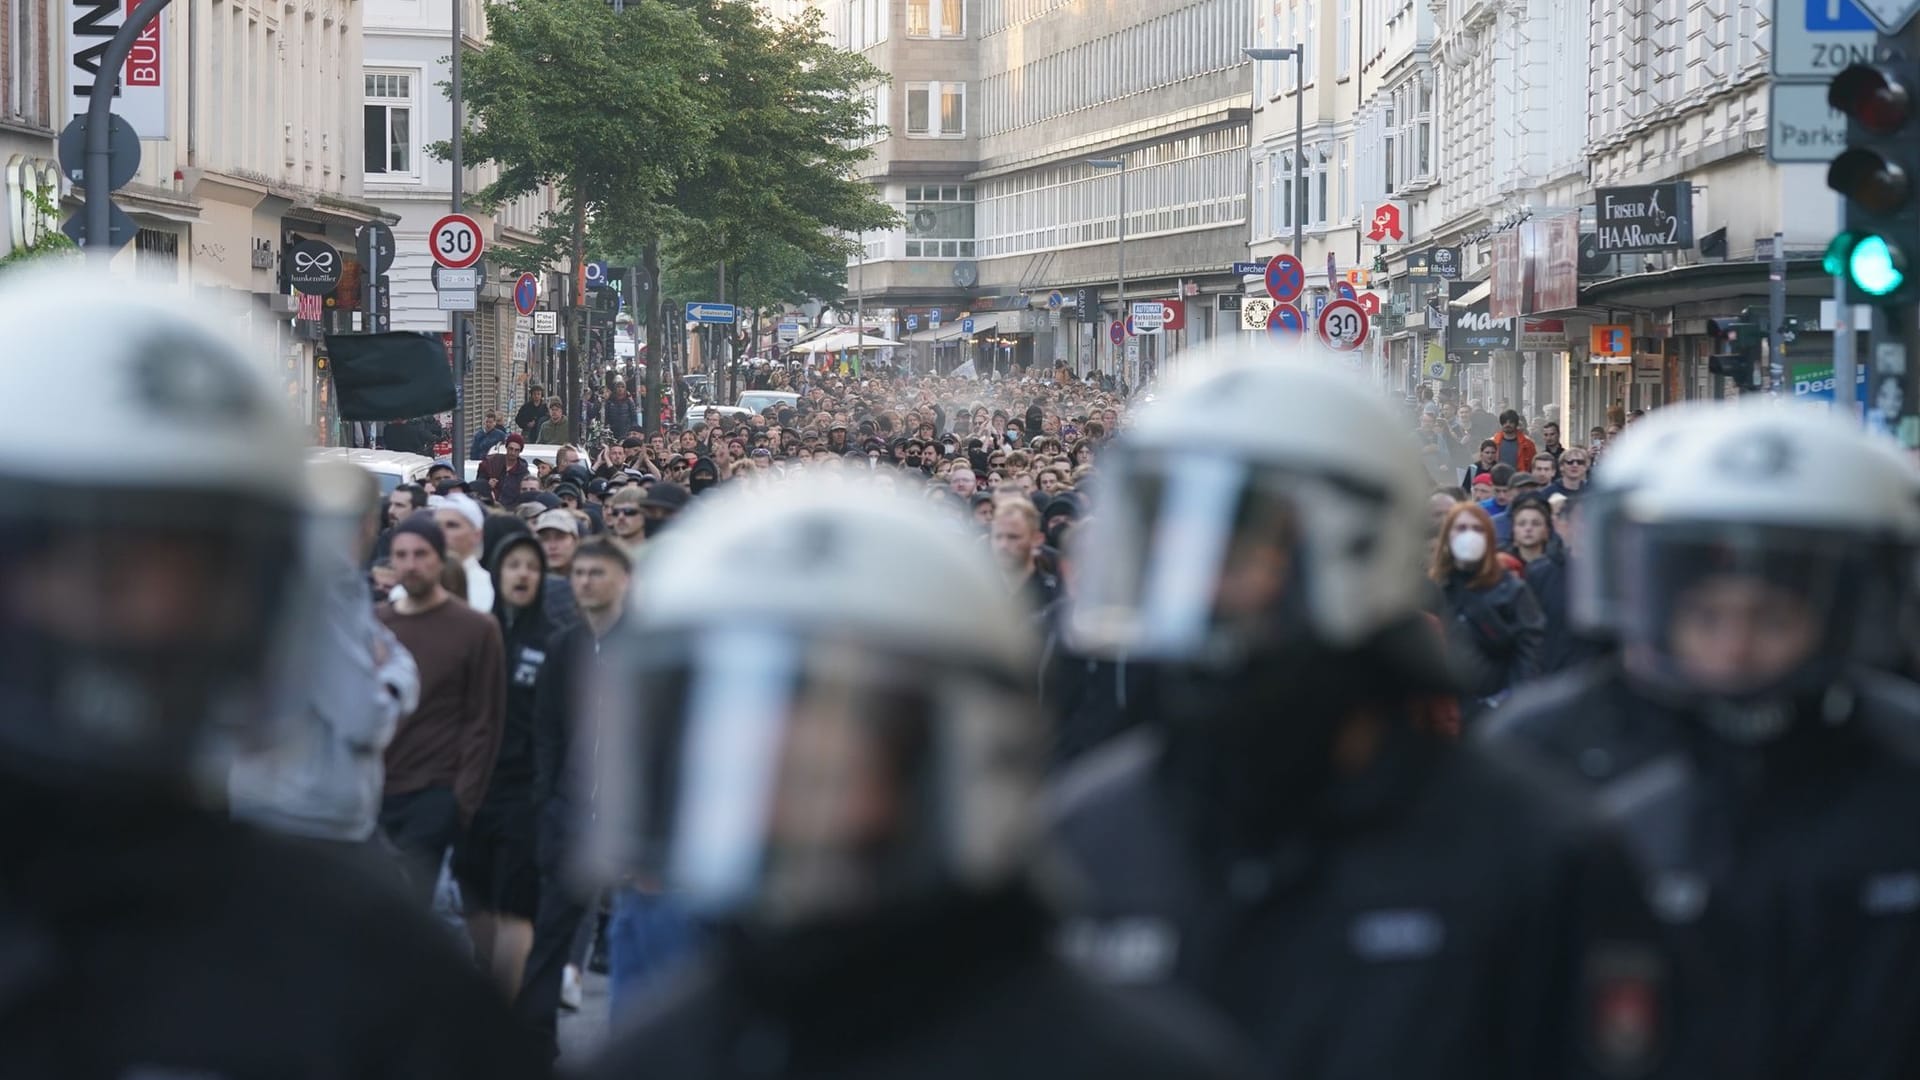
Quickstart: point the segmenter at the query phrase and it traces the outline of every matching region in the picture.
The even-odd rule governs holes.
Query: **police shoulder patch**
[[[1585,958],[1585,1030],[1583,1041],[1589,1061],[1604,1076],[1631,1077],[1646,1075],[1658,1061],[1665,1037],[1663,1018],[1667,1005],[1667,972],[1665,960],[1653,949],[1641,943],[1599,942],[1590,947]]]

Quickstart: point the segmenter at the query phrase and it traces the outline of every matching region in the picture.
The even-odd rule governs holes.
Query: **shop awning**
[[[1491,282],[1490,278],[1479,283],[1463,295],[1450,301],[1450,306],[1457,308],[1469,307],[1488,298],[1491,290]]]
[[[857,334],[850,330],[827,335],[800,345],[791,351],[807,354],[899,347],[900,342],[872,335]]]
[[[997,314],[970,316],[975,326],[971,336],[966,331],[962,320],[947,322],[937,329],[926,329],[907,335],[905,341],[917,343],[947,343],[990,332],[996,328],[1001,316]]]

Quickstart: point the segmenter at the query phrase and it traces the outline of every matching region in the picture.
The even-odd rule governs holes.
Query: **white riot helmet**
[[[1405,426],[1374,390],[1329,364],[1238,355],[1242,347],[1228,346],[1227,367],[1170,392],[1138,413],[1127,433],[1103,454],[1092,496],[1092,521],[1077,532],[1079,571],[1068,627],[1077,646],[1090,652],[1224,668],[1303,639],[1334,650],[1352,649],[1421,609],[1430,481]]]
[[[781,930],[871,912],[888,905],[1003,884],[1025,863],[1048,744],[1034,686],[1037,649],[1029,621],[979,543],[937,509],[864,481],[821,481],[707,495],[648,549],[621,632],[603,645],[603,675],[586,708],[597,801],[584,852],[587,876],[604,881],[636,875],[660,882],[704,916]]]
[[[1715,702],[1761,703],[1822,690],[1852,664],[1882,660],[1897,631],[1898,606],[1910,580],[1908,560],[1920,533],[1915,469],[1893,446],[1824,407],[1757,404],[1720,406],[1690,421],[1693,429],[1622,498],[1607,570],[1619,592],[1617,625],[1630,675],[1657,688]]]
[[[1569,621],[1588,635],[1612,636],[1616,629],[1612,622],[1621,610],[1621,577],[1611,572],[1618,562],[1612,555],[1621,503],[1639,484],[1669,468],[1679,450],[1679,442],[1695,431],[1705,418],[1724,408],[1720,403],[1696,401],[1672,404],[1652,411],[1605,445],[1604,460],[1591,459],[1588,487],[1573,499],[1567,512],[1573,515],[1574,557],[1569,560]]]
[[[46,785],[191,785],[190,795],[225,791],[224,761],[237,741],[253,741],[272,710],[263,705],[286,644],[304,477],[297,427],[260,366],[221,331],[193,316],[186,296],[115,280],[103,296],[100,276],[67,271],[13,270],[0,280],[0,340],[7,343],[8,361],[0,366],[0,398],[15,403],[17,416],[0,431],[1,590],[0,767],[26,771]]]

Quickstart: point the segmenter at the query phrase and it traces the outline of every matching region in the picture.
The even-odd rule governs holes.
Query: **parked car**
[[[769,407],[794,406],[800,396],[795,392],[766,390],[750,390],[742,393],[739,398],[738,405],[754,414],[759,414]]]
[[[522,456],[531,469],[533,462],[543,462],[551,467],[555,464],[557,453],[563,448],[563,444],[542,444],[528,443],[523,447]],[[466,478],[470,483],[477,479],[478,461],[468,460],[465,470]],[[489,456],[502,455],[506,453],[505,445],[497,444],[489,452]],[[586,455],[581,450],[581,457],[584,462]]]
[[[315,460],[340,460],[359,466],[371,473],[379,483],[383,497],[402,484],[422,484],[433,464],[433,459],[422,455],[388,450],[340,447],[313,448],[310,454]]]

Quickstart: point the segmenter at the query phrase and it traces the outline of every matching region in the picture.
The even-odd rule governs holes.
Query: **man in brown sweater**
[[[392,532],[390,559],[404,592],[397,602],[379,607],[379,617],[414,657],[419,669],[419,707],[401,722],[385,754],[386,778],[380,824],[392,843],[407,857],[418,896],[430,903],[444,854],[481,805],[503,732],[505,700],[503,649],[496,620],[451,596],[439,582],[447,555],[445,537],[428,511],[406,517]]]

